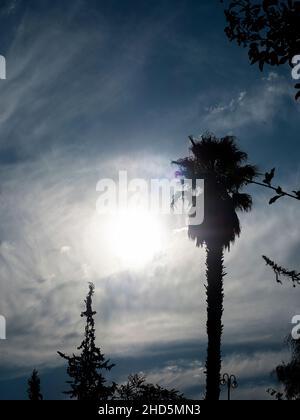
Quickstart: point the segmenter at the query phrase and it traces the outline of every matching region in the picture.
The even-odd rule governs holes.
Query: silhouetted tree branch
[[[291,193],[285,192],[281,186],[275,186],[271,183],[275,175],[275,173],[276,169],[274,167],[271,171],[266,173],[262,182],[256,181],[252,179],[246,180],[250,184],[254,184],[262,187],[267,188],[276,192],[276,195],[270,199],[269,204],[273,204],[283,197],[289,197],[300,201],[300,191],[294,191]]]
[[[293,282],[293,287],[296,287],[296,284],[300,285],[300,274],[293,270],[288,270],[285,268],[280,266],[265,256],[263,256],[263,258],[268,266],[270,266],[273,270],[276,276],[276,281],[281,284],[283,283],[280,279],[281,275],[282,276],[286,277]]]

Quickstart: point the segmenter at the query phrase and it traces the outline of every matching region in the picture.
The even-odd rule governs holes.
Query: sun
[[[149,212],[137,210],[129,210],[117,213],[110,223],[110,246],[112,251],[122,265],[128,267],[140,267],[151,261],[155,256],[162,251],[164,239],[163,228],[159,218]]]

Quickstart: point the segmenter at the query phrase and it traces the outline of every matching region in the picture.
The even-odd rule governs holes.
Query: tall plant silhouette
[[[34,369],[28,381],[28,390],[27,388],[28,398],[29,400],[36,401],[43,400],[43,397],[41,393],[40,384],[40,380],[38,372],[36,369]]]
[[[78,356],[74,355],[68,356],[60,352],[57,353],[68,362],[67,374],[72,378],[68,382],[71,386],[71,390],[64,392],[74,399],[90,401],[105,400],[113,396],[116,388],[116,384],[106,385],[106,381],[103,375],[103,371],[110,371],[114,365],[108,360],[106,360],[100,349],[95,343],[95,324],[94,317],[96,313],[92,308],[92,299],[94,292],[94,286],[91,282],[89,285],[89,292],[85,301],[86,309],[80,316],[86,318],[85,334],[84,339],[78,349],[82,353]]]
[[[250,195],[241,192],[243,187],[257,175],[256,167],[246,163],[248,158],[247,154],[239,150],[234,137],[228,136],[219,139],[211,134],[205,134],[198,140],[191,139],[192,145],[191,150],[192,156],[181,159],[175,162],[180,167],[182,176],[190,180],[205,179],[205,199],[204,222],[198,226],[189,226],[189,237],[196,242],[197,247],[206,245],[207,258],[206,262],[207,268],[207,330],[208,340],[206,370],[206,400],[218,400],[220,395],[221,351],[221,339],[223,328],[222,321],[224,293],[223,289],[224,267],[224,250],[229,249],[236,237],[240,235],[241,230],[237,211],[250,211],[252,206],[252,199]]]

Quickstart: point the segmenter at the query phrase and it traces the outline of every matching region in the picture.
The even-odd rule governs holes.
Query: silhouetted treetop
[[[198,246],[202,245],[206,240],[217,238],[224,247],[229,248],[231,244],[240,233],[240,224],[237,216],[236,211],[250,211],[252,206],[252,197],[248,194],[240,191],[257,176],[257,167],[247,163],[248,155],[238,148],[235,136],[227,136],[222,138],[218,138],[210,133],[206,133],[197,139],[190,136],[192,156],[181,159],[173,163],[179,166],[183,177],[191,180],[202,179],[205,181],[205,215],[203,224],[199,226],[189,226],[189,236],[196,241]]]
[[[78,349],[82,351],[77,357],[74,353],[71,357],[59,352],[57,353],[63,358],[67,360],[68,364],[67,373],[72,379],[66,383],[70,383],[71,390],[64,392],[72,398],[80,400],[106,400],[113,396],[116,386],[115,384],[110,385],[106,385],[106,380],[103,375],[102,371],[109,371],[115,366],[106,360],[100,349],[95,343],[95,325],[94,316],[96,313],[92,308],[92,297],[94,293],[94,286],[91,282],[89,285],[89,292],[85,300],[86,310],[81,313],[81,317],[86,318],[85,334],[82,342]]]
[[[36,369],[34,369],[31,376],[28,381],[28,389],[27,391],[29,400],[36,401],[43,400],[43,397],[41,393],[40,386],[40,380],[38,372]]]

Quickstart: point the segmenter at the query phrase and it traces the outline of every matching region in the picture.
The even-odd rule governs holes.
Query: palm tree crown
[[[204,179],[205,183],[205,200],[204,223],[199,226],[189,226],[189,235],[191,239],[196,240],[197,246],[201,246],[211,240],[215,240],[222,244],[224,248],[229,248],[241,231],[239,220],[236,211],[250,211],[252,207],[252,199],[250,195],[241,192],[242,188],[257,175],[257,167],[247,164],[248,155],[237,148],[235,136],[228,136],[218,139],[212,134],[204,134],[198,141],[191,138],[192,146],[191,148],[192,156],[178,160],[176,164],[180,166],[182,175],[186,178],[191,180]]]

